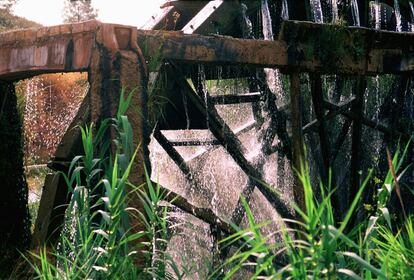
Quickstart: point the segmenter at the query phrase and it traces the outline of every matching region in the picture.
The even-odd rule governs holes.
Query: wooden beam
[[[147,58],[154,57],[160,57],[168,60],[172,60],[190,63],[204,63],[232,65],[244,64],[273,67],[281,66],[286,66],[288,61],[287,54],[287,45],[282,41],[246,40],[223,36],[185,35],[179,32],[138,30],[138,43],[143,50],[147,50],[146,54]]]
[[[232,131],[221,118],[212,104],[208,105],[208,111],[205,103],[192,88],[188,83],[184,76],[180,75],[180,70],[175,67],[171,69],[169,75],[179,81],[184,92],[194,105],[203,113],[206,118],[208,113],[209,127],[213,134],[248,177],[256,181],[255,185],[279,214],[285,218],[293,218],[284,201],[281,200],[277,194],[268,188],[263,182],[262,174],[248,161],[244,155],[245,154],[245,150],[242,144]]]
[[[213,104],[220,105],[238,104],[243,103],[248,103],[259,102],[261,97],[261,93],[259,92],[255,92],[253,93],[242,94],[234,95],[220,95],[210,96],[211,101]]]
[[[193,178],[191,170],[179,153],[178,153],[168,140],[162,133],[159,129],[155,129],[153,135],[154,133],[154,137],[161,146],[180,169],[183,172],[187,179],[192,180]]]
[[[220,143],[218,140],[214,139],[210,140],[186,140],[172,141],[170,140],[171,145],[175,147],[176,146],[185,146],[183,147],[190,146],[213,146],[220,145]]]
[[[229,223],[225,221],[221,218],[216,215],[210,208],[203,208],[197,207],[191,204],[187,199],[167,188],[160,186],[162,192],[166,194],[165,200],[173,205],[186,212],[192,215],[206,223],[213,225],[217,225],[222,231],[228,235],[235,232]],[[154,182],[153,184],[158,185]]]
[[[340,111],[340,114],[352,120],[360,120],[362,124],[371,128],[379,131],[386,134],[394,135],[394,134],[399,136],[403,139],[408,140],[412,137],[410,135],[406,133],[401,131],[393,130],[382,124],[376,121],[371,120],[366,118],[362,115],[357,115],[354,111],[350,110],[351,111]],[[324,104],[328,109],[332,109],[337,110],[341,108],[337,105],[325,100]]]
[[[301,173],[305,158],[304,153],[304,145],[302,127],[302,99],[300,91],[300,77],[299,72],[293,72],[290,76],[290,85],[291,107],[291,114],[292,136],[293,160],[293,166],[296,171]],[[296,179],[293,191],[294,195],[295,202],[302,211],[306,210],[303,187],[298,177],[295,176]]]
[[[353,123],[352,132],[352,146],[350,178],[350,185],[348,206],[355,197],[358,192],[360,185],[360,174],[361,154],[362,132],[362,125],[361,119],[355,119]],[[356,100],[352,108],[353,113],[359,116],[362,116],[364,111],[364,99],[366,88],[366,78],[362,76],[357,78],[355,86],[355,92]]]
[[[138,30],[138,42],[142,49],[147,49],[147,57],[157,57],[189,63],[200,63],[226,65],[238,65],[242,64],[262,67],[279,68],[283,70],[296,69],[300,71],[343,74],[376,74],[410,72],[414,71],[414,52],[409,50],[414,49],[414,34],[383,31],[375,31],[367,28],[347,27],[342,27],[304,22],[287,21],[283,23],[283,29],[278,40],[272,41],[239,39],[223,36],[188,35],[177,32],[148,31]],[[321,54],[320,49],[326,50]]]
[[[318,126],[318,130],[321,150],[323,163],[323,170],[321,170],[321,174],[322,180],[326,185],[328,178],[330,163],[330,146],[329,139],[327,136],[326,131],[325,116],[323,102],[323,98],[322,83],[321,76],[317,74],[313,74],[315,75],[310,75],[311,83],[311,90],[313,106],[315,114],[319,124]]]
[[[324,116],[324,120],[326,121],[331,119],[338,115],[343,113],[349,110],[349,108],[355,100],[354,96],[348,100],[336,105],[336,107],[331,106],[328,113]],[[320,122],[316,119],[309,123],[304,126],[303,127],[303,133],[305,134],[310,132],[311,131],[318,131],[319,123]],[[322,101],[322,102],[325,107],[325,101]],[[332,104],[334,103],[329,103]]]
[[[334,163],[340,150],[340,149],[345,141],[350,128],[352,122],[350,119],[346,119],[337,137],[335,142],[334,142],[331,156],[331,160],[332,164]]]

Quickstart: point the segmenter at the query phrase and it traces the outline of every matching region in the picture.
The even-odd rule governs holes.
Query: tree
[[[0,8],[3,9],[7,10],[9,11],[18,1],[19,0],[0,0]]]
[[[71,23],[83,21],[94,19],[97,17],[97,10],[93,7],[92,2],[92,0],[65,0],[65,4],[63,13],[64,21],[64,22],[69,23]]]

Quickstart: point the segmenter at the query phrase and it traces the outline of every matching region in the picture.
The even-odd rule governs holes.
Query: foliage
[[[125,113],[132,98],[132,94],[125,98],[122,91],[117,117],[113,119],[105,119],[95,133],[92,125],[81,127],[82,141],[85,154],[77,156],[72,160],[68,175],[64,175],[65,180],[71,191],[71,201],[67,209],[65,217],[65,226],[58,249],[53,251],[52,255],[56,262],[50,261],[50,255],[45,249],[41,249],[39,254],[33,254],[35,261],[29,263],[39,279],[140,279],[147,277],[159,279],[165,279],[170,277],[169,269],[181,278],[176,265],[163,254],[161,259],[155,249],[155,242],[160,242],[160,237],[165,237],[167,228],[166,217],[158,213],[166,213],[164,208],[158,204],[163,198],[159,186],[153,186],[147,175],[147,191],[141,186],[133,186],[128,180],[138,148],[134,149],[132,145],[132,128]],[[114,128],[117,136],[114,142],[117,149],[113,160],[109,153],[110,142],[104,140],[109,128]],[[131,231],[129,220],[131,212],[136,213],[141,222],[147,226],[145,230],[135,232]],[[127,207],[127,198],[136,194],[144,208],[145,212]],[[136,261],[143,258],[147,260],[153,260],[152,264],[141,267],[135,265]],[[128,186],[132,187],[133,192],[128,193]],[[141,242],[147,239],[154,242]],[[154,259],[158,262],[155,266]]]
[[[32,21],[30,21],[24,18],[12,15],[8,9],[4,9],[0,8],[0,32],[2,32],[16,29],[29,28],[36,27],[40,27],[41,25]]]
[[[113,119],[104,120],[95,133],[92,125],[81,128],[85,155],[75,157],[71,164],[69,174],[65,176],[68,186],[74,186],[71,192],[72,198],[66,214],[66,230],[62,236],[60,248],[52,253],[57,263],[48,260],[49,253],[42,249],[31,264],[39,279],[182,279],[185,275],[165,250],[168,242],[169,216],[164,201],[166,196],[158,185],[154,185],[147,174],[145,186],[135,186],[127,180],[137,151],[132,145],[133,132],[125,113],[132,96],[125,97],[122,91],[117,117]],[[408,145],[402,152],[398,151],[389,161],[390,169],[376,195],[376,211],[364,221],[353,229],[348,228],[362,194],[372,175],[372,170],[364,181],[343,220],[339,224],[335,219],[330,199],[334,192],[329,181],[327,186],[320,185],[319,195],[315,195],[307,166],[302,166],[299,177],[304,188],[306,209],[295,207],[299,216],[299,220],[285,220],[286,226],[267,235],[263,234],[262,228],[272,226],[270,222],[256,223],[255,218],[246,201],[242,200],[246,213],[248,228],[240,228],[234,225],[235,233],[219,241],[223,248],[231,248],[232,254],[210,275],[211,279],[233,279],[241,273],[252,279],[411,279],[414,247],[414,230],[411,218],[395,234],[387,208],[391,193],[398,188],[398,181],[407,169],[402,169],[408,150]],[[113,160],[109,153],[109,144],[103,137],[110,126],[116,133],[116,152]],[[127,208],[127,201],[136,195],[143,209]],[[145,226],[140,229],[129,226],[131,215]],[[141,266],[135,266],[137,258],[144,259]],[[275,242],[275,236],[281,236],[280,240]]]
[[[95,19],[97,16],[97,10],[93,7],[92,2],[92,0],[65,0],[65,4],[63,14],[65,24],[66,23],[72,23],[89,20]]]
[[[247,229],[241,229],[235,226],[236,233],[222,240],[223,246],[237,246],[235,253],[220,267],[213,273],[212,278],[232,279],[237,272],[244,269],[250,272],[249,279],[343,279],[412,279],[412,272],[414,241],[414,231],[411,219],[406,220],[404,227],[395,235],[391,226],[391,220],[386,206],[399,178],[406,171],[401,169],[409,146],[401,153],[397,152],[390,163],[390,167],[400,174],[397,179],[389,170],[382,187],[378,190],[377,201],[378,209],[375,214],[353,229],[346,230],[360,200],[362,193],[370,179],[372,171],[364,181],[344,218],[337,229],[330,200],[333,193],[329,187],[320,186],[321,197],[318,199],[313,190],[307,168],[302,168],[299,176],[304,188],[306,209],[302,210],[295,207],[300,216],[300,220],[284,220],[291,227],[285,227],[281,230],[265,237],[261,232],[262,226],[267,226],[271,223],[257,224],[247,203],[244,204],[249,225]],[[271,241],[273,236],[279,234],[283,235],[283,241],[275,243]]]
[[[6,9],[8,11],[19,1],[17,0],[0,0],[0,8],[2,9]]]

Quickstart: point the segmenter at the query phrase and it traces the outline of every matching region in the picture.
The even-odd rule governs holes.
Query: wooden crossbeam
[[[160,130],[156,129],[154,131],[154,136],[157,141],[163,148],[170,157],[176,164],[184,174],[185,175],[187,179],[192,180],[193,178],[192,173],[190,168],[186,163],[184,159],[181,156],[175,149],[168,140],[162,133]]]
[[[329,111],[324,117],[325,121],[329,120],[340,114],[344,113],[349,110],[350,107],[355,100],[355,97],[353,97],[348,100],[340,103],[336,105],[332,103],[328,102],[322,101],[324,106],[329,103],[328,108],[329,106]],[[319,121],[316,119],[303,126],[303,133],[308,133],[311,131],[317,131],[317,130],[319,126]]]
[[[360,115],[351,110],[349,111],[342,111],[339,106],[330,102],[325,100],[324,102],[324,106],[325,106],[329,109],[336,110],[340,110],[340,114],[352,120],[360,120],[362,124],[371,128],[379,131],[386,134],[394,134],[402,138],[407,140],[411,138],[412,137],[408,134],[404,132],[396,130],[393,130],[386,126],[376,121],[375,121],[368,119],[362,115]]]
[[[261,93],[259,92],[255,92],[253,93],[242,94],[234,95],[224,95],[210,96],[210,99],[213,104],[220,105],[238,104],[243,103],[248,103],[259,102],[261,97]]]
[[[290,212],[283,201],[271,190],[261,182],[264,182],[261,173],[244,157],[245,151],[243,145],[230,129],[219,116],[213,105],[209,106],[207,111],[205,102],[195,93],[192,87],[188,83],[184,76],[180,75],[180,70],[175,67],[170,71],[170,75],[174,77],[174,79],[178,80],[184,92],[192,103],[199,108],[200,112],[202,112],[206,118],[208,113],[209,127],[213,134],[248,177],[256,181],[256,186],[258,189],[281,216],[287,218],[293,218]]]
[[[343,27],[291,21],[283,23],[283,31],[277,41],[271,41],[239,39],[223,36],[216,36],[190,35],[177,32],[148,31],[138,30],[138,42],[142,49],[147,49],[146,57],[162,57],[166,59],[190,63],[200,63],[224,65],[250,65],[262,67],[276,67],[286,71],[294,69],[299,71],[342,74],[376,74],[410,72],[414,70],[414,44],[414,34],[383,31],[376,31],[365,28]],[[324,50],[321,55],[320,50]]]
[[[203,34],[214,33],[212,34],[218,33],[213,29],[219,28],[218,24],[218,20],[220,17],[222,22],[224,20],[223,24],[221,25],[228,26],[234,18],[232,17],[229,18],[229,13],[233,11],[229,9],[229,3],[234,5],[239,4],[235,1],[214,0],[208,2],[184,27],[182,30],[184,34],[203,33]]]
[[[290,77],[290,90],[291,104],[292,138],[292,150],[293,166],[298,172],[302,172],[302,167],[305,159],[304,152],[304,146],[302,127],[302,98],[300,92],[300,79],[299,72],[293,72]],[[302,184],[297,176],[295,176],[295,183],[293,191],[295,202],[302,211],[306,210],[304,193]]]
[[[313,107],[315,112],[316,118],[319,124],[318,127],[318,131],[320,143],[323,162],[323,170],[320,171],[325,184],[327,182],[330,165],[330,144],[329,139],[327,135],[326,129],[325,116],[323,102],[322,82],[320,74],[315,74],[311,76],[311,91]]]
[[[361,157],[362,150],[361,146],[362,140],[362,123],[361,118],[353,120],[352,133],[351,161],[350,174],[350,182],[349,197],[348,206],[352,205],[350,204],[356,196],[359,190],[360,184],[360,177],[361,161],[362,155]],[[358,116],[362,116],[364,112],[364,98],[366,90],[367,82],[365,77],[361,76],[357,78],[354,91],[356,96],[356,100],[352,107],[352,111]]]
[[[213,146],[220,145],[220,143],[218,140],[214,139],[210,140],[186,140],[172,141],[170,140],[171,145],[174,146]]]

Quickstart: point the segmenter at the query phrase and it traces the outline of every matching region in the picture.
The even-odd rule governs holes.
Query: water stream
[[[311,14],[312,12],[313,21],[317,23],[323,23],[324,21],[321,2],[320,0],[310,0]]]
[[[414,4],[413,2],[409,2],[411,14],[410,13],[411,18],[411,22],[414,22]],[[414,32],[414,25],[413,23],[409,24],[411,25],[411,31]]]
[[[352,14],[354,25],[355,26],[360,26],[360,20],[359,9],[357,0],[351,0],[351,6]]]
[[[396,21],[396,31],[398,32],[402,32],[402,22],[400,9],[399,5],[398,0],[394,0],[394,9]],[[411,2],[410,3],[411,5]]]
[[[333,23],[337,23],[339,19],[338,5],[337,0],[331,0],[330,3],[331,3],[332,17],[332,21]]]

